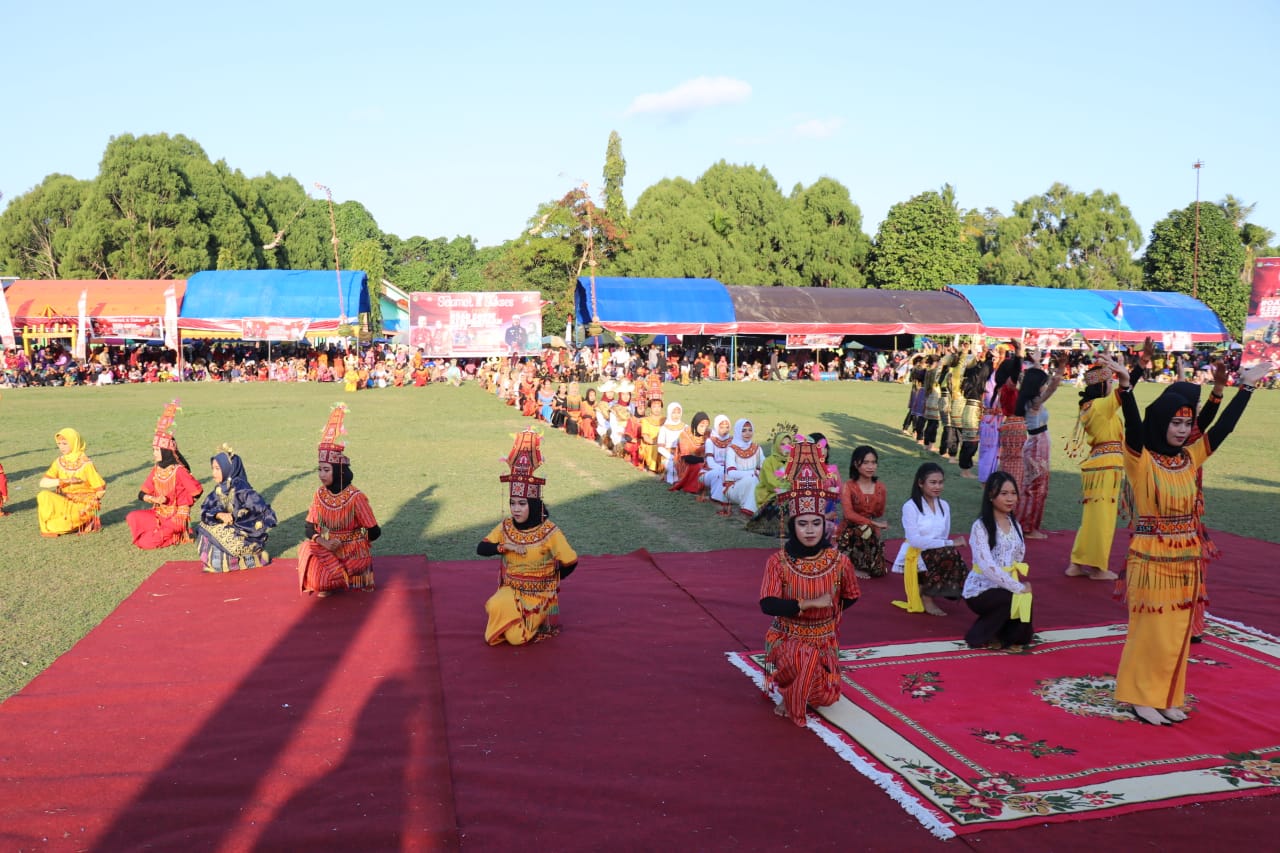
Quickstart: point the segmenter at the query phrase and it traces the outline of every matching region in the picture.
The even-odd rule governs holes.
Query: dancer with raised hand
[[[1081,464],[1082,518],[1072,549],[1066,575],[1101,580],[1115,580],[1119,575],[1109,570],[1108,564],[1115,533],[1119,498],[1124,479],[1124,459],[1123,450],[1124,428],[1120,413],[1119,391],[1111,388],[1114,372],[1095,358],[1095,364],[1084,373],[1085,387],[1080,396],[1075,446],[1087,441],[1089,454]]]
[[[540,434],[528,429],[516,435],[507,459],[510,473],[499,476],[501,482],[508,484],[510,515],[477,544],[476,553],[481,556],[501,556],[499,588],[485,603],[488,619],[484,638],[489,645],[501,644],[520,645],[544,640],[559,633],[559,583],[577,568],[578,557],[559,528],[550,520],[548,511],[542,501],[542,488],[547,481],[533,474],[542,463]]]
[[[324,428],[318,448],[318,475],[320,486],[313,496],[305,521],[305,540],[299,545],[297,565],[300,591],[323,598],[333,593],[350,589],[373,590],[374,580],[371,544],[380,537],[381,531],[366,495],[352,485],[353,475],[343,440],[346,405],[339,403],[333,408]]]
[[[1238,391],[1217,420],[1200,438],[1188,443],[1196,418],[1195,402],[1180,387],[1170,386],[1141,414],[1133,397],[1129,371],[1121,360],[1104,355],[1098,358],[1117,375],[1125,427],[1125,472],[1133,491],[1135,522],[1126,562],[1125,597],[1129,615],[1128,631],[1117,675],[1115,701],[1132,704],[1136,717],[1157,726],[1185,720],[1185,684],[1195,602],[1203,597],[1203,557],[1196,508],[1196,473],[1233,430],[1249,402],[1255,386],[1275,367],[1268,361],[1240,372]]]
[[[1064,350],[1056,356],[1054,370],[1050,375],[1038,368],[1028,369],[1023,375],[1014,414],[1024,419],[1026,434],[1022,452],[1022,475],[1020,484],[1019,519],[1025,538],[1043,539],[1048,537],[1041,529],[1049,485],[1051,440],[1048,434],[1049,411],[1043,406],[1057,389],[1062,379],[1069,361],[1069,354]]]
[[[787,535],[781,550],[771,555],[766,565],[760,593],[760,609],[774,619],[765,637],[766,688],[776,688],[781,697],[774,712],[803,727],[806,723],[808,707],[825,707],[840,699],[838,628],[843,610],[860,598],[860,592],[851,562],[828,542],[822,506],[836,495],[828,490],[829,480],[824,460],[813,442],[799,436],[792,444],[784,478],[791,488],[779,498],[785,513]]]

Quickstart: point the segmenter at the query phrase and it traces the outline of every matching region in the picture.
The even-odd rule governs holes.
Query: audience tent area
[[[208,271],[196,273],[189,278],[179,318],[179,326],[184,337],[217,337],[250,340],[299,340],[305,337],[334,336],[340,325],[353,322],[370,308],[367,274],[362,271],[257,270],[253,271]]]
[[[167,297],[174,299],[174,310],[182,301],[187,283],[183,280],[16,280],[3,290],[13,328],[28,343],[76,337],[82,313],[88,325],[88,340],[96,342],[112,342],[124,340],[155,340],[162,339]]]
[[[594,321],[613,332],[682,335],[776,335],[833,334],[859,336],[977,334],[1033,340],[1062,340],[1078,331],[1089,340],[1140,342],[1149,336],[1172,349],[1188,349],[1196,343],[1221,343],[1231,337],[1215,313],[1202,302],[1182,294],[1162,292],[1070,290],[1006,285],[952,285],[940,291],[920,291],[752,286],[727,286],[714,279],[579,277],[575,290],[575,321],[583,327]]]

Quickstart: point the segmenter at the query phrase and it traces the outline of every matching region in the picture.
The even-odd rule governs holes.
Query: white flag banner
[[[12,347],[16,346],[16,342],[12,319],[3,290],[3,285],[0,283],[0,343],[5,347]]]
[[[165,306],[164,327],[164,338],[166,346],[176,351],[179,349],[178,323],[178,311],[175,285],[169,284],[164,293]]]
[[[78,302],[78,324],[73,353],[76,358],[87,358],[88,338],[87,293],[87,288],[81,292]]]

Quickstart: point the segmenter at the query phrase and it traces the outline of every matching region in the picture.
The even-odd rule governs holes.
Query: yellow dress
[[[646,470],[655,473],[665,473],[665,460],[659,455],[657,446],[659,433],[662,427],[663,419],[650,416],[640,420],[640,436],[639,459]]]
[[[495,645],[505,641],[513,645],[520,645],[550,636],[557,632],[559,566],[577,562],[578,557],[558,527],[549,520],[527,530],[518,530],[508,517],[485,537],[485,541],[508,547],[519,544],[527,549],[523,555],[511,552],[502,553],[500,588],[487,600],[485,607],[489,618],[484,637],[488,644]]]
[[[1162,710],[1183,705],[1193,606],[1204,594],[1201,545],[1196,518],[1196,473],[1211,453],[1207,437],[1202,436],[1174,456],[1124,450],[1125,471],[1134,492],[1135,523],[1126,563],[1126,601],[1129,613],[1128,632],[1117,675],[1115,700]]]
[[[1124,425],[1121,417],[1118,392],[1112,392],[1083,404],[1080,413],[1080,424],[1090,447],[1090,454],[1081,464],[1083,503],[1081,523],[1069,559],[1076,565],[1106,569],[1115,534],[1119,495],[1124,479]]]
[[[42,490],[37,495],[39,527],[42,536],[51,537],[74,532],[84,533],[100,530],[101,524],[98,516],[101,498],[105,492],[106,484],[85,452],[85,443],[75,430],[65,429],[56,434],[68,440],[71,446],[69,452],[57,458],[44,474],[45,478],[58,480],[61,485],[55,490]],[[81,482],[66,483],[74,478]]]

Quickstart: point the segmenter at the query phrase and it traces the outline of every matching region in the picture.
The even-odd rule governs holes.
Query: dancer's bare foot
[[[1149,706],[1139,706],[1135,705],[1132,710],[1136,716],[1143,721],[1153,725],[1169,725],[1170,721],[1159,711]]]
[[[945,611],[941,609],[931,597],[926,596],[921,598],[924,610],[927,614],[935,616],[944,616],[948,615]]]
[[[855,570],[855,577],[863,580],[867,579],[871,579],[871,575],[861,570]]]
[[[978,475],[970,469],[962,469],[959,477],[967,479],[978,479]]]
[[[787,711],[783,702],[778,702],[774,707],[773,712],[778,716],[783,717],[787,717]]]
[[[1024,539],[1032,539],[1041,540],[1049,538],[1042,530],[1024,531]]]
[[[1106,569],[1096,569],[1090,575],[1090,579],[1100,581],[1111,581],[1118,580],[1119,576],[1117,574]]]
[[[1186,713],[1179,708],[1172,707],[1167,709],[1160,709],[1159,713],[1168,720],[1176,723],[1184,721],[1188,718]]]
[[[1092,567],[1083,566],[1072,562],[1065,571],[1065,575],[1069,577],[1079,577],[1090,576],[1095,569]]]

